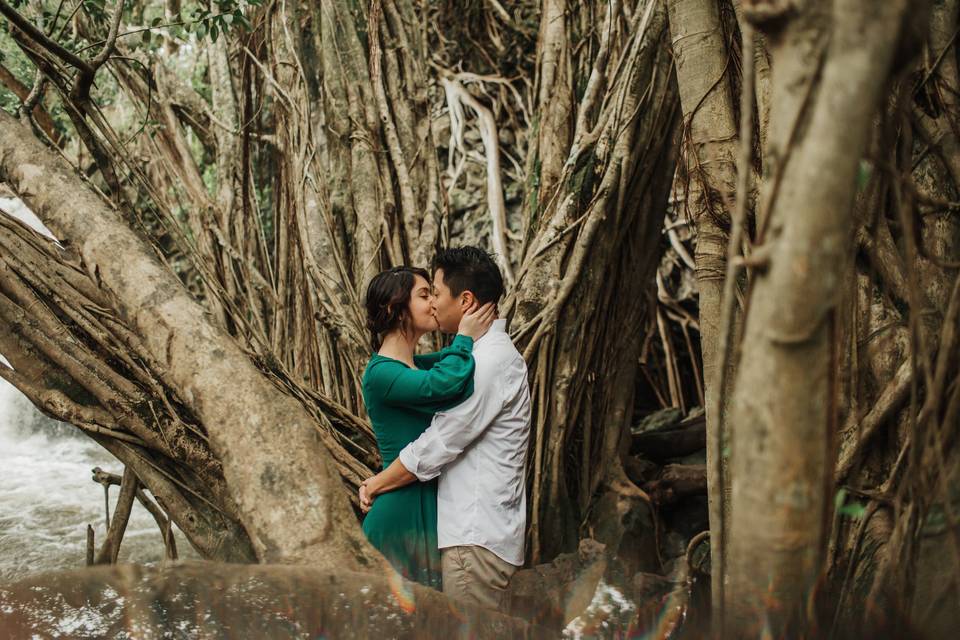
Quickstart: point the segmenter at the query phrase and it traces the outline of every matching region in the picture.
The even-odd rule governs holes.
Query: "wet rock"
[[[568,624],[564,630],[564,638],[613,638],[634,637],[637,608],[627,591],[601,580],[587,609],[579,616]]]
[[[652,413],[645,416],[635,425],[631,429],[631,434],[636,435],[661,430],[673,428],[681,422],[683,418],[683,412],[678,408],[667,408]]]
[[[232,565],[201,562],[185,562],[153,567],[127,565],[100,567],[39,575],[0,587],[0,634],[4,638],[60,637],[110,639],[178,637],[241,638],[281,638],[358,637],[362,638],[551,637],[547,630],[500,613],[465,607],[428,588],[405,581],[389,569],[377,574],[347,572],[333,574],[304,566]]]
[[[698,465],[706,467],[706,449],[702,448],[692,453],[674,458],[669,458],[662,461],[666,465]]]
[[[656,603],[662,600],[666,596],[676,587],[672,580],[665,576],[658,574],[642,572],[638,572],[632,579],[633,593],[632,591],[633,600],[638,603]]]
[[[520,571],[515,574],[510,585],[510,614],[542,627],[560,629],[583,612],[590,604],[607,566],[606,546],[591,539],[582,539],[576,553],[562,554],[551,562]]]

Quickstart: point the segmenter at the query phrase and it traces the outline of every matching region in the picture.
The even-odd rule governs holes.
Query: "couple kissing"
[[[506,320],[497,318],[497,303],[504,292],[503,278],[491,255],[477,247],[460,247],[440,251],[434,261],[432,275],[422,268],[399,266],[380,273],[369,284],[366,296],[367,323],[374,351],[363,374],[362,393],[383,461],[383,470],[360,485],[364,534],[403,577],[439,589],[456,600],[491,609],[501,609],[510,579],[523,561],[526,518],[525,465],[530,423],[530,402],[526,364],[506,332]],[[449,346],[435,353],[414,354],[421,336],[437,330],[455,336]]]

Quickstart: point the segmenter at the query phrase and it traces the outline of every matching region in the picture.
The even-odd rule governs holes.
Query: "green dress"
[[[384,468],[390,465],[406,445],[414,441],[430,424],[434,413],[458,405],[473,392],[474,360],[472,354],[473,339],[458,334],[450,346],[439,352],[414,357],[415,369],[397,360],[376,354],[372,355],[364,372],[362,386],[364,401],[376,435]],[[440,554],[437,541],[437,483],[435,479],[428,482],[415,482],[396,490],[377,496],[363,523],[363,530],[368,539],[405,578],[439,589],[441,585]]]

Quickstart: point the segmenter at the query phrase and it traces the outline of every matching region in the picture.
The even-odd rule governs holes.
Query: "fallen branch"
[[[630,450],[631,454],[642,454],[647,457],[655,459],[673,458],[691,454],[705,447],[706,441],[706,429],[705,416],[697,417],[681,423],[675,426],[632,434]]]
[[[707,494],[706,465],[696,465],[669,464],[665,466],[659,478],[646,484],[642,487],[650,496],[652,501],[658,505],[663,506],[675,503],[686,497]]]

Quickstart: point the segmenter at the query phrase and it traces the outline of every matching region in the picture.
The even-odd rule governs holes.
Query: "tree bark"
[[[36,141],[27,130],[6,114],[0,114],[0,174],[57,236],[69,240],[96,284],[113,300],[120,320],[144,338],[144,345],[152,359],[166,366],[164,377],[172,383],[206,428],[247,532],[261,561],[314,563],[320,566],[367,566],[376,555],[361,535],[340,487],[339,476],[319,438],[315,424],[299,403],[270,384],[229,337],[207,320],[203,310],[114,212],[82,184],[70,168]]]
[[[132,470],[125,469],[116,506],[99,553],[95,560],[95,564],[116,564],[120,547],[126,528],[134,501],[137,495],[139,482]]]
[[[27,99],[31,92],[30,88],[25,85],[4,65],[0,63],[0,82],[23,102]],[[43,131],[53,142],[57,142],[60,136],[56,129],[53,119],[43,104],[34,106],[32,116],[36,119],[37,123]]]
[[[699,314],[707,428],[707,465],[710,482],[709,501],[711,532],[712,599],[718,612],[723,606],[723,569],[728,527],[726,522],[730,490],[723,450],[727,445],[722,432],[729,398],[728,389],[716,389],[717,368],[725,365],[720,360],[721,305],[727,263],[728,239],[736,190],[736,152],[738,139],[732,92],[727,71],[732,54],[725,42],[718,3],[686,0],[670,0],[667,4],[685,127],[684,177],[686,204],[696,224],[697,241],[695,257],[698,290]],[[734,368],[730,359],[726,381],[732,381]],[[718,394],[723,398],[718,404],[714,399]],[[720,406],[719,415],[715,415],[714,406]]]
[[[831,371],[835,314],[850,261],[847,257],[853,228],[851,208],[859,159],[868,139],[871,121],[890,73],[892,51],[889,43],[895,41],[903,23],[906,2],[885,3],[881,11],[870,2],[838,1],[831,15],[822,2],[799,7],[772,43],[773,68],[782,60],[796,59],[805,48],[796,46],[830,36],[819,75],[808,66],[805,83],[785,90],[804,98],[777,95],[786,89],[775,83],[772,96],[771,132],[798,127],[787,140],[773,180],[777,188],[762,217],[770,224],[763,241],[764,269],[756,275],[745,325],[743,352],[732,402],[732,509],[727,588],[738,597],[726,600],[725,631],[732,635],[755,632],[765,623],[775,636],[786,632],[803,619],[804,602],[823,570],[832,490],[835,389]],[[793,105],[806,103],[809,116],[792,125]]]
[[[581,100],[567,107],[569,62],[563,53],[569,34],[554,32],[557,22],[542,22],[539,65],[541,123],[549,119],[576,123],[568,147],[560,145],[563,136],[552,138],[549,147],[535,147],[540,168],[539,196],[526,200],[530,219],[516,287],[502,306],[511,319],[511,333],[530,366],[533,414],[530,460],[531,492],[530,558],[535,563],[575,549],[581,535],[578,530],[594,500],[608,505],[631,504],[625,511],[644,513],[635,522],[650,517],[649,504],[642,492],[627,479],[620,461],[627,447],[624,439],[632,414],[633,384],[641,342],[638,332],[623,333],[624,327],[639,328],[646,307],[643,295],[658,252],[655,242],[673,172],[675,131],[677,126],[676,87],[664,49],[667,34],[665,9],[660,2],[638,6],[626,27],[619,24],[620,3],[610,3],[604,14],[604,28],[595,58],[586,62],[581,78],[587,83]],[[610,517],[603,527],[610,537],[596,536],[615,555],[626,532],[619,520],[626,516],[603,510],[596,518]],[[639,555],[648,557],[653,550],[643,544]],[[556,177],[546,171],[550,166],[560,171]],[[548,2],[543,11],[559,9]],[[639,557],[627,562],[650,562]]]

